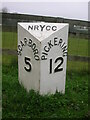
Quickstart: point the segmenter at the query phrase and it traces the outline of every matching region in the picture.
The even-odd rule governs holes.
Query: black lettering
[[[65,52],[63,53],[63,57],[67,56],[67,54],[69,53]]]
[[[25,63],[28,67],[25,66],[24,69],[28,72],[30,72],[32,67],[30,62],[30,58],[29,57],[25,57],[24,59]]]
[[[57,45],[57,39],[59,38],[55,37],[54,40],[54,45]]]
[[[63,41],[64,40],[60,39],[58,45],[60,45],[61,47],[61,45]]]
[[[52,59],[50,59],[50,75],[52,72]]]
[[[33,30],[33,24],[31,27],[29,24],[28,29],[29,31],[29,29]]]
[[[53,45],[51,42],[51,39],[48,43],[48,44],[50,48],[54,46]]]
[[[35,25],[34,28],[34,30],[39,30],[39,26],[37,25]]]
[[[57,29],[56,25],[55,27],[54,25],[52,28],[53,31],[56,31]]]
[[[56,58],[54,63],[58,63],[56,62],[60,61],[58,65],[54,68],[54,73],[59,72],[63,70],[63,67],[60,66],[63,64],[64,60],[62,57],[57,57],[59,58]],[[50,60],[50,72],[49,72],[51,75],[53,66],[52,59],[50,59]]]
[[[47,60],[47,56],[46,58],[43,54],[41,57],[41,60]]]
[[[24,38],[25,47],[27,44],[27,38]]]
[[[46,30],[49,31],[51,27],[52,26],[46,26]]]
[[[41,26],[43,25],[40,25],[41,29],[42,32],[44,30],[42,29],[46,26],[45,25]]]
[[[21,45],[18,45],[18,48],[21,52],[22,50],[22,49]]]
[[[38,54],[38,49],[35,49],[34,51],[33,49],[34,55],[37,54]]]
[[[54,74],[56,72],[59,72],[63,70],[63,67],[60,66],[62,65],[64,60],[63,59],[62,57],[58,57],[55,61],[56,64],[58,60],[59,61],[60,60],[61,61],[56,67],[54,70]]]
[[[20,55],[22,54],[21,51],[18,51],[18,55],[22,56]]]
[[[29,39],[28,46],[31,47],[32,47],[32,41],[33,40]]]
[[[32,50],[35,50],[36,46],[36,44],[34,42],[32,45]]]
[[[62,49],[65,44],[65,42],[64,42],[61,47]]]
[[[37,54],[36,56],[35,54],[34,59],[38,61],[39,60],[39,56]]]
[[[50,49],[46,46],[45,45],[44,50],[45,52],[49,52]]]
[[[67,51],[67,46],[65,46],[62,48],[63,52]]]
[[[24,41],[20,41],[22,47],[25,46],[23,42]]]

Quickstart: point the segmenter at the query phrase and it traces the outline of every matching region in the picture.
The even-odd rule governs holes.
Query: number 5
[[[32,71],[31,70],[31,66],[30,59],[29,57],[25,57],[24,62],[25,60],[26,65],[28,65],[28,68],[26,67],[23,68],[28,72]]]

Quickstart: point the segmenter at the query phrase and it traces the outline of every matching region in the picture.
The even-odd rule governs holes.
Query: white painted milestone
[[[67,56],[68,40],[68,29],[69,25],[66,23],[50,23],[41,22],[37,23],[18,23],[18,65],[19,81],[24,87],[28,92],[32,89],[36,91],[39,91],[40,94],[53,94],[57,91],[63,93],[65,93],[65,89],[66,73]]]

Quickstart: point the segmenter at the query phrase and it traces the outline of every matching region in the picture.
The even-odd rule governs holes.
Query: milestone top
[[[27,22],[29,23],[25,22],[19,22],[18,25],[19,25],[24,29],[26,30],[32,35],[40,41],[45,40],[43,39],[47,38],[54,33],[60,30],[66,26],[68,26],[68,24],[66,23],[53,23],[39,22],[33,23]]]

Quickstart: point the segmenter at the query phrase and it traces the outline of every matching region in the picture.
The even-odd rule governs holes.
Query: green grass
[[[17,64],[17,56],[13,55],[9,55],[5,54],[7,55],[2,55],[2,64],[8,65],[13,64]]]
[[[5,49],[16,49],[17,47],[17,33],[13,32],[2,32],[2,48]]]
[[[69,35],[68,46],[68,54],[71,55],[75,55],[88,56],[88,40],[86,39],[75,37],[70,37]],[[13,32],[3,32],[2,35],[2,48],[7,49],[17,49],[17,33]]]
[[[77,71],[78,73],[78,71],[82,72],[83,71],[87,71],[88,73],[89,67],[88,63],[89,64],[88,62],[87,62],[73,61],[67,61],[67,70],[70,71]]]
[[[0,63],[0,118],[1,120],[2,112],[2,65]]]
[[[71,72],[67,73],[66,87],[66,91],[64,95],[57,93],[54,95],[47,96],[42,96],[32,90],[28,93],[24,90],[24,88],[19,85],[18,78],[18,70],[17,66],[13,65],[11,66],[7,66],[3,65],[3,72],[2,76],[3,80],[2,83],[3,89],[3,99],[2,104],[3,108],[2,112],[3,118],[28,118],[32,117],[37,118],[37,117],[44,118],[67,118],[65,119],[74,118],[80,118],[87,117],[88,115],[88,77],[90,77],[90,75],[88,76],[87,72],[79,73],[81,72]]]
[[[76,37],[69,37],[68,44],[68,54],[71,55],[75,55],[88,56],[88,39],[85,39],[81,38],[83,39]]]

